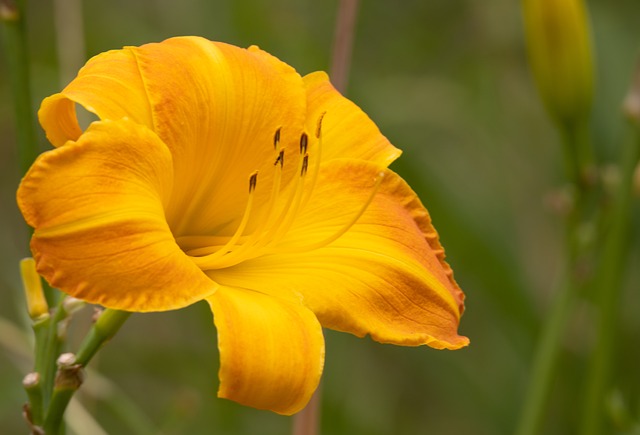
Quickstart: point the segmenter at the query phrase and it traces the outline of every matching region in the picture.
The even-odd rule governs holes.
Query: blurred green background
[[[455,352],[395,347],[326,330],[327,355],[322,387],[322,426],[324,434],[510,434],[514,429],[527,385],[535,344],[560,271],[564,236],[561,217],[554,212],[553,200],[564,185],[560,142],[536,95],[526,61],[519,1],[507,0],[405,0],[401,1],[361,0],[347,95],[365,110],[404,155],[393,167],[411,183],[429,209],[457,278],[468,297],[460,331],[471,338],[471,347]],[[284,434],[290,431],[291,419],[216,398],[218,361],[215,332],[208,306],[199,304],[177,312],[134,315],[95,361],[83,390],[78,396],[88,412],[108,434]],[[283,0],[157,0],[135,1],[83,2],[81,17],[85,36],[79,47],[87,58],[105,50],[160,40],[177,35],[198,35],[243,46],[257,44],[303,73],[329,69],[337,1]],[[16,162],[15,129],[4,52],[0,61],[0,434],[27,433],[20,414],[25,397],[20,380],[31,369],[29,325],[19,283],[18,260],[27,255],[27,231],[15,204],[15,191],[21,175]],[[598,155],[604,163],[614,159],[626,131],[619,109],[640,51],[640,3],[636,0],[590,1],[597,65],[597,87],[593,126]],[[572,434],[578,425],[586,366],[594,341],[594,311],[587,297],[579,301],[566,335],[544,427],[544,434]],[[619,324],[613,391],[636,420],[640,415],[640,245],[637,214]],[[60,71],[53,3],[49,1],[30,2],[27,17],[34,111],[44,97],[58,91],[71,77]],[[88,309],[69,326],[72,349],[86,329],[91,314]],[[90,427],[82,412],[72,409],[73,417],[88,435],[101,433]],[[70,15],[62,13],[58,29],[74,25]],[[41,134],[42,149],[49,147]]]

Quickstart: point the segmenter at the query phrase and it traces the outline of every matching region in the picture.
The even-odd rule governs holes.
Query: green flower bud
[[[539,92],[551,116],[554,120],[563,124],[584,120],[589,114],[592,100],[594,76],[590,33],[586,8],[582,0],[523,0],[523,8],[529,57],[531,66]]]

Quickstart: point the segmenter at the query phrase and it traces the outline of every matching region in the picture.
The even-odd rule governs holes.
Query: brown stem
[[[313,395],[307,406],[293,417],[293,428],[292,435],[319,435],[320,432],[319,427],[319,423],[321,395],[320,385]]]
[[[340,0],[335,32],[331,73],[331,80],[333,84],[340,92],[344,93],[347,87],[355,29],[359,0]]]

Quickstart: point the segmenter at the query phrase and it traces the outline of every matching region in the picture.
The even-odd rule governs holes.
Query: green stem
[[[605,236],[600,256],[601,262],[595,280],[596,301],[599,311],[597,339],[587,377],[588,382],[583,411],[581,435],[596,435],[602,433],[601,429],[605,405],[604,400],[610,380],[611,368],[615,348],[614,344],[616,333],[617,317],[627,250],[632,198],[633,173],[640,156],[640,131],[636,131],[632,139],[627,142],[620,166],[622,171],[620,183],[615,196],[610,225]]]
[[[114,336],[131,314],[130,312],[108,309],[106,309],[99,317],[84,340],[77,354],[77,363],[83,366],[86,366],[98,350],[108,341]]]
[[[40,381],[40,376],[36,371],[31,373],[27,374],[23,380],[23,386],[27,394],[28,400],[28,409],[29,413],[28,418],[30,423],[35,426],[41,426],[43,421],[43,410],[42,385]]]
[[[566,256],[565,269],[561,283],[558,289],[536,350],[528,389],[516,433],[520,435],[538,435],[540,428],[560,351],[562,339],[572,312],[576,296],[586,280],[584,267],[585,259],[589,250],[590,241],[583,237],[583,228],[590,223],[589,201],[593,185],[590,174],[592,170],[592,153],[587,123],[568,124],[559,126],[565,152],[566,171],[574,191],[574,204],[567,220],[566,235]]]
[[[586,120],[580,120],[573,122],[567,122],[558,125],[563,145],[565,166],[565,173],[569,179],[577,189],[584,191],[592,187],[594,180],[594,163],[593,148],[590,137],[589,126]]]
[[[63,299],[61,299],[58,304],[49,322],[46,326],[45,332],[36,332],[36,338],[39,333],[47,335],[36,348],[35,367],[35,371],[40,374],[43,391],[43,403],[45,410],[48,406],[52,393],[55,373],[56,371],[56,360],[62,351],[64,337],[59,334],[61,323],[67,319],[68,314],[63,305]]]
[[[3,24],[4,47],[9,68],[9,79],[14,97],[14,109],[16,120],[19,163],[22,173],[26,173],[38,154],[38,149],[35,119],[31,104],[31,92],[29,80],[30,78],[24,18],[25,5],[23,0],[0,0],[0,18]]]
[[[576,291],[571,279],[565,276],[553,302],[552,310],[542,332],[542,336],[537,347],[534,359],[532,372],[526,397],[517,432],[518,435],[536,435],[540,433],[540,426],[545,408],[545,404],[550,390],[557,361],[562,337],[572,311],[574,298]]]
[[[38,382],[29,386],[27,390],[31,412],[32,422],[37,425],[41,425],[43,420],[44,396],[45,384],[41,381],[42,377],[41,371],[46,364],[46,352],[49,335],[49,330],[52,320],[50,316],[46,316],[41,319],[34,322],[33,327],[35,339],[35,373],[38,377]]]
[[[117,310],[106,309],[98,318],[83,342],[76,356],[72,354],[64,354],[58,361],[58,370],[52,397],[48,407],[44,423],[44,427],[46,435],[60,435],[64,433],[63,417],[68,404],[82,382],[82,371],[101,347],[114,336],[131,313]]]
[[[48,408],[43,427],[45,434],[50,435],[62,435],[65,431],[63,420],[64,413],[73,395],[83,382],[82,366],[78,364],[74,355],[68,353],[60,356],[57,362],[58,366],[52,398]]]

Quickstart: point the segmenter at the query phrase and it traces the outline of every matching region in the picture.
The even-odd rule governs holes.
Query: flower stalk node
[[[40,377],[39,373],[35,372],[31,372],[26,375],[23,379],[23,387],[26,388],[33,388],[39,385],[40,381]]]
[[[77,363],[76,355],[72,353],[62,353],[56,361],[58,368],[56,375],[54,385],[54,392],[57,390],[77,390],[83,382],[84,378],[82,369],[82,365]]]

